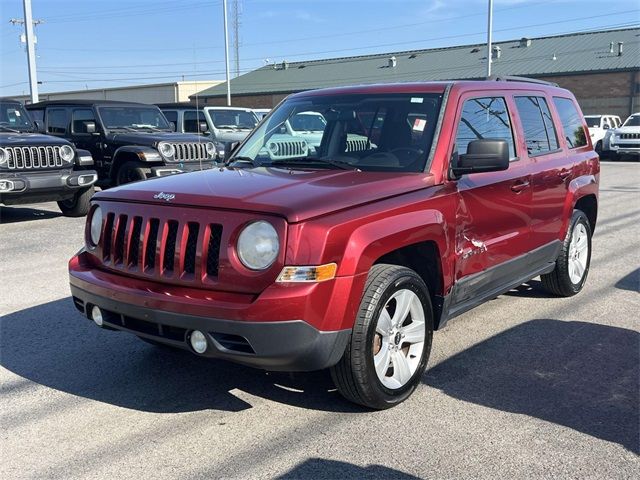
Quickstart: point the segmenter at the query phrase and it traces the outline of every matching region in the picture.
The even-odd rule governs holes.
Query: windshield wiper
[[[353,170],[360,171],[358,168],[347,162],[321,158],[313,158],[299,157],[297,158],[283,159],[270,161],[272,162],[268,166],[282,166],[291,165],[295,166],[319,164],[329,165],[344,170]]]

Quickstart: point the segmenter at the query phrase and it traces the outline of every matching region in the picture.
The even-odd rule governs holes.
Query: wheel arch
[[[116,180],[118,171],[122,164],[126,162],[133,161],[143,164],[163,164],[162,159],[157,151],[152,148],[132,145],[133,146],[123,146],[117,149],[114,153],[110,169],[109,176],[114,181]]]

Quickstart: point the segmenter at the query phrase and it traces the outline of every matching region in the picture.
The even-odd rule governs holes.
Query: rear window
[[[544,154],[558,149],[558,143],[557,136],[546,99],[544,97],[532,96],[524,96],[522,97],[515,97],[516,106],[519,113],[524,132],[525,140],[528,154],[532,156]]]
[[[573,101],[567,98],[555,97],[553,100],[559,115],[562,125],[565,137],[569,148],[577,148],[587,145],[586,134],[583,125],[582,119]]]

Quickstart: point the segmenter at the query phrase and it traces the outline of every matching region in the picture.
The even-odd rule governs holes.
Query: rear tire
[[[90,207],[90,201],[95,191],[93,185],[76,193],[71,199],[59,201],[57,203],[59,208],[65,217],[79,217],[86,216]]]
[[[365,289],[350,340],[340,361],[330,369],[332,378],[339,392],[350,401],[374,409],[385,409],[397,405],[409,397],[419,384],[426,367],[430,352],[433,332],[433,313],[428,289],[424,282],[413,270],[395,265],[379,264],[373,266],[369,273]]]
[[[564,297],[572,296],[580,292],[586,281],[590,265],[591,253],[591,228],[585,213],[579,210],[574,210],[568,230],[559,256],[556,261],[556,265],[553,271],[541,276],[542,284],[545,289],[553,294]]]
[[[137,162],[129,161],[131,162],[125,162],[118,170],[116,181],[116,185],[122,185],[133,182],[145,180],[151,176],[151,169],[143,166]]]

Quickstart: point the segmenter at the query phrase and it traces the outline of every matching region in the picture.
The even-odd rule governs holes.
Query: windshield
[[[296,131],[323,132],[327,123],[321,114],[314,112],[302,112],[293,116],[289,121],[291,128]]]
[[[130,106],[114,107],[99,107],[98,110],[104,126],[109,129],[130,129],[167,130],[171,129],[166,119],[158,108]]]
[[[256,115],[252,112],[240,110],[233,110],[208,110],[209,114],[213,123],[216,128],[236,130],[250,130],[254,128],[258,122]]]
[[[22,131],[32,130],[33,124],[27,112],[21,104],[14,102],[0,102],[0,126],[0,130],[5,130],[10,129]]]
[[[585,119],[589,128],[596,128],[600,127],[601,121],[602,116],[585,116]]]
[[[348,168],[370,171],[387,171],[418,172],[424,169],[431,146],[442,99],[442,94],[361,94],[339,96],[333,95],[296,98],[285,101],[249,137],[231,161],[238,158],[237,167],[247,163],[253,166],[283,165],[304,168]],[[302,112],[315,112],[310,116],[317,129],[323,121],[320,140],[288,133],[286,126],[287,122],[292,125],[297,117],[307,116]]]
[[[624,122],[623,126],[640,126],[640,115],[634,115],[627,118],[628,119]]]

